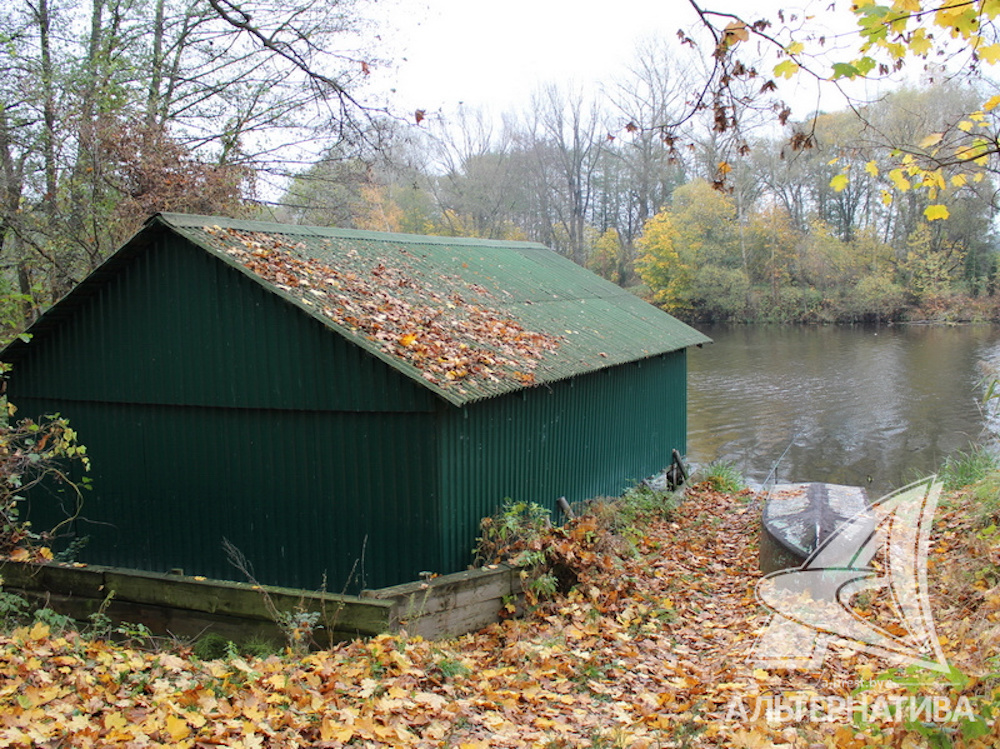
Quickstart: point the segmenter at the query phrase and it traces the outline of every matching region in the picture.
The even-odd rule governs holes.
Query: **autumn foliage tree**
[[[355,93],[376,61],[362,50],[358,30],[360,0],[276,3],[267,0],[191,2],[180,0],[69,3],[62,0],[33,0],[0,6],[0,278],[0,292],[16,292],[23,301],[4,323],[17,327],[68,290],[119,245],[152,210],[176,210],[232,214],[254,195],[258,181],[282,179],[290,160],[317,155],[332,143],[359,143],[379,139],[375,109],[363,105]]]
[[[232,215],[245,209],[243,203],[246,187],[252,182],[253,174],[247,167],[238,164],[208,163],[198,159],[166,131],[165,126],[133,120],[115,124],[110,130],[103,133],[100,142],[102,160],[108,170],[107,181],[116,196],[109,219],[115,230],[114,242],[121,242],[137,230],[146,216],[159,212],[220,213]]]
[[[644,283],[649,287],[653,300],[669,311],[679,313],[690,312],[692,307],[694,264],[681,243],[681,236],[673,216],[668,211],[661,211],[647,220],[644,232],[637,242],[641,255],[637,262],[638,271]]]
[[[988,72],[1000,59],[1000,35],[996,26],[1000,5],[996,0],[893,0],[889,2],[862,0],[848,6],[856,27],[853,43],[828,45],[830,17],[779,10],[773,18],[735,14],[703,7],[697,0],[689,0],[714,46],[709,52],[715,69],[696,105],[705,108],[705,101],[734,101],[729,109],[716,110],[717,129],[724,130],[738,123],[733,113],[750,102],[733,100],[733,90],[740,77],[735,71],[764,80],[761,90],[775,90],[775,80],[808,78],[843,95],[866,130],[893,159],[888,174],[898,192],[918,191],[926,197],[925,220],[932,221],[948,218],[948,206],[938,199],[950,190],[981,179],[983,169],[995,170],[1000,152],[1000,130],[994,112],[1000,104],[1000,96],[982,96],[973,104],[946,113],[918,135],[909,132],[902,138],[867,113],[865,103],[852,96],[851,82],[891,80],[897,74],[919,68],[928,81],[963,78],[970,81],[988,80]],[[743,63],[743,50],[752,39],[780,58],[765,75]],[[789,144],[796,149],[810,148],[817,141],[809,123],[794,131]],[[847,189],[849,176],[846,172],[835,175],[833,184],[839,189]],[[777,108],[780,124],[789,122],[790,108]],[[697,45],[692,37],[684,36],[693,48]]]

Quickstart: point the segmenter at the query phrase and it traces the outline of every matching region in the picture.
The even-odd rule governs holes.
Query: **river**
[[[755,326],[696,326],[715,342],[689,351],[688,461],[697,466],[720,460],[732,462],[753,485],[770,481],[818,481],[865,486],[873,498],[934,472],[946,457],[990,439],[1000,426],[982,410],[985,379],[1000,368],[1000,329],[990,326]]]

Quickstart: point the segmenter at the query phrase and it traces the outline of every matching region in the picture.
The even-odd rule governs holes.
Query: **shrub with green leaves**
[[[28,601],[16,594],[4,590],[0,587],[0,623],[7,625],[19,623],[22,619],[26,617],[29,607]],[[0,586],[3,584],[3,580],[0,576]]]
[[[549,510],[536,503],[517,502],[507,499],[497,513],[481,520],[481,535],[474,550],[478,561],[484,564],[488,564],[506,560],[511,560],[512,556],[538,550],[536,542],[552,527]],[[519,564],[533,564],[541,560],[519,558],[513,561]]]
[[[85,477],[78,481],[71,479],[71,468],[75,465],[86,471],[91,467],[85,446],[79,443],[77,433],[71,428],[68,420],[58,414],[43,416],[39,421],[27,418],[0,426],[0,555],[10,556],[19,550],[23,556],[28,548],[46,547],[51,539],[57,536],[60,529],[78,516],[83,507],[83,490],[89,488],[89,478]],[[43,483],[67,491],[72,500],[70,515],[55,527],[42,532],[37,532],[21,520],[19,506],[24,500],[26,491]],[[8,418],[13,417],[16,409],[8,403]],[[0,372],[5,371],[4,365],[0,364]]]

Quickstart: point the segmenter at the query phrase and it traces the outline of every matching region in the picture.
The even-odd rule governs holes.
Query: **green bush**
[[[864,276],[848,293],[845,300],[844,317],[850,321],[863,321],[868,320],[886,322],[900,319],[905,309],[907,299],[905,290],[893,281],[889,273]]]
[[[478,563],[487,564],[508,560],[516,564],[533,564],[539,560],[532,558],[526,558],[537,542],[552,526],[549,510],[533,502],[515,502],[507,498],[498,512],[492,516],[482,519],[480,525],[482,534],[477,540],[477,546],[474,551]]]

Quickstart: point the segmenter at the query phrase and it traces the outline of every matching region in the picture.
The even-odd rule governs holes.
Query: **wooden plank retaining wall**
[[[405,629],[409,633],[431,639],[454,636],[475,630],[496,621],[509,603],[519,607],[523,599],[521,569],[501,566],[446,575],[426,581],[364,591],[360,597],[99,566],[80,566],[51,563],[39,564],[0,560],[3,590],[20,595],[37,607],[45,606],[82,622],[101,609],[114,622],[144,623],[154,634],[193,640],[211,631],[239,643],[258,636],[283,644],[285,637],[275,621],[277,613],[318,612],[321,628],[315,634],[316,645],[324,648],[338,641]]]
[[[523,604],[523,568],[492,564],[489,568],[481,568],[437,577],[425,582],[411,583],[362,592],[363,599],[391,602],[390,621],[393,629],[404,629],[409,635],[419,635],[427,639],[456,636],[480,629],[498,620],[509,604],[518,612]]]

